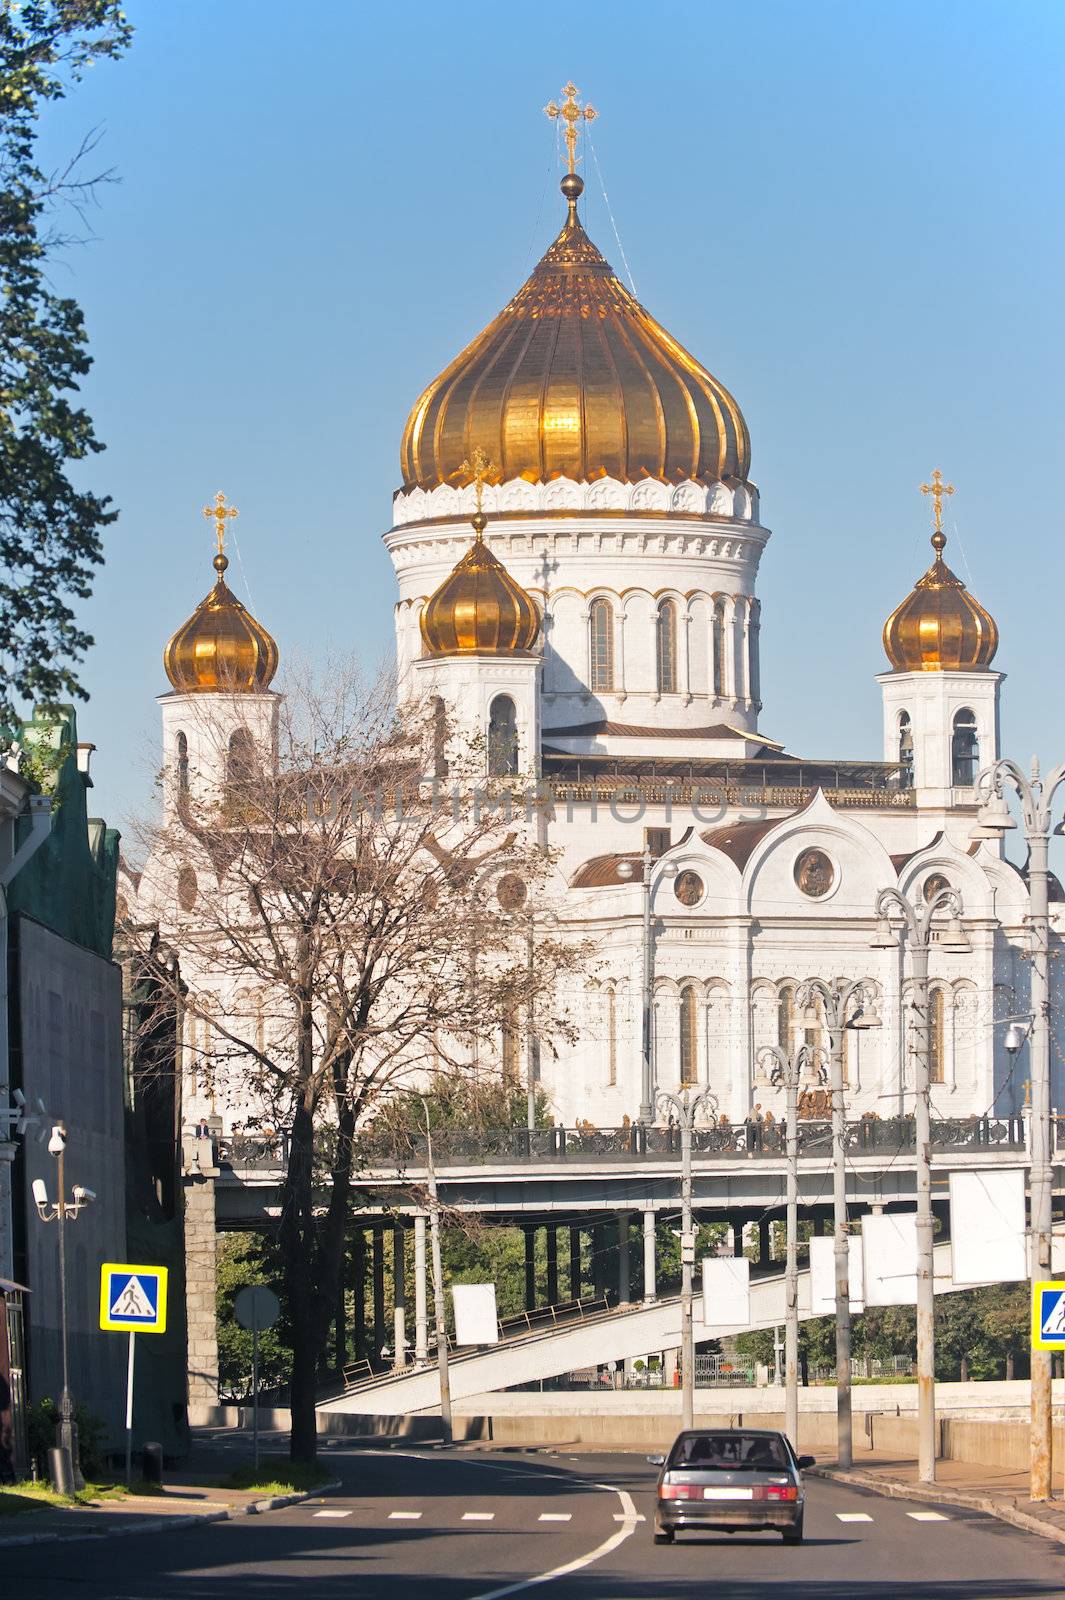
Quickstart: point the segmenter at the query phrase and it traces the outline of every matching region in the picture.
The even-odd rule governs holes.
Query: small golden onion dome
[[[736,400],[629,293],[585,233],[576,212],[583,181],[572,172],[561,183],[569,214],[559,235],[515,297],[423,393],[408,417],[400,449],[404,490],[467,482],[462,464],[478,446],[497,464],[493,481],[612,478],[627,483],[650,477],[664,481],[746,479],[750,465],[750,435]]]
[[[426,654],[432,656],[463,654],[504,654],[532,651],[541,625],[534,601],[487,546],[482,537],[487,518],[479,511],[471,520],[476,533],[474,543],[426,603],[419,621]]]
[[[987,669],[998,647],[998,628],[990,613],[971,596],[962,581],[947,567],[941,556],[947,538],[937,529],[931,540],[935,553],[935,561],[910,594],[885,622],[883,633],[884,648],[894,671],[947,671]]]
[[[164,669],[173,688],[180,693],[209,692],[263,693],[268,688],[280,662],[276,642],[232,593],[223,579],[229,561],[220,550],[212,562],[218,575],[211,591],[169,641],[163,653]]]

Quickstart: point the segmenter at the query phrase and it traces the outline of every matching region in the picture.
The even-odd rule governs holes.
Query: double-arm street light
[[[802,1078],[823,1082],[825,1077],[822,1050],[804,1043],[793,1056],[780,1045],[768,1045],[759,1050],[759,1063],[769,1065],[768,1077],[771,1085],[784,1087],[786,1099],[786,1155],[787,1161],[786,1218],[785,1325],[785,1431],[793,1447],[797,1448],[798,1432],[798,1099]]]
[[[839,1467],[849,1471],[853,1463],[851,1403],[851,1327],[849,1273],[849,1238],[846,1193],[846,1118],[844,1072],[844,1034],[846,1029],[862,1029],[881,1025],[874,994],[866,981],[835,979],[831,983],[815,978],[804,981],[796,991],[796,1010],[812,1014],[813,1020],[824,1025],[829,1037],[830,1090],[832,1105],[833,1196],[837,1403],[837,1458]]]
[[[39,1178],[33,1181],[32,1194],[40,1219],[44,1222],[58,1221],[62,1372],[62,1388],[56,1437],[61,1464],[57,1478],[70,1474],[70,1485],[57,1480],[56,1488],[63,1492],[73,1489],[80,1492],[85,1486],[80,1466],[77,1431],[69,1384],[67,1285],[65,1227],[67,1220],[75,1221],[85,1207],[95,1199],[94,1191],[74,1184],[71,1201],[66,1199],[65,1172],[66,1129],[62,1123],[53,1126],[48,1146],[49,1153],[56,1157],[58,1194],[55,1204],[49,1203],[45,1181]]]
[[[912,979],[912,1002],[914,1017],[916,1186],[918,1426],[918,1475],[921,1482],[934,1482],[936,1473],[934,1335],[934,1224],[931,1194],[930,1033],[929,950],[933,940],[933,919],[938,912],[949,912],[949,920],[937,944],[946,951],[965,953],[972,947],[961,924],[962,904],[958,891],[945,886],[926,899],[911,901],[894,888],[882,889],[876,900],[878,927],[872,947],[898,950],[901,934],[910,952]],[[892,913],[902,918],[900,930],[891,925]]]
[[[692,1136],[697,1116],[705,1108],[711,1116],[716,1115],[717,1101],[708,1086],[693,1095],[686,1089],[679,1093],[659,1089],[657,1096],[657,1108],[676,1117],[681,1134],[682,1174],[681,1194],[682,1208],[681,1251],[682,1284],[681,1301],[682,1429],[691,1429],[693,1425],[694,1399],[693,1274],[695,1258],[695,1239],[692,1204]]]
[[[1028,865],[1031,1027],[1029,1032],[1031,1081],[1031,1282],[1051,1276],[1052,1205],[1049,956],[1049,877],[1048,852],[1055,795],[1065,779],[1065,765],[1059,765],[1044,779],[1040,777],[1038,762],[1034,759],[1028,779],[1014,762],[1002,759],[979,773],[976,790],[982,802],[973,837],[999,839],[1016,825],[1004,800],[1004,789],[1010,786],[1020,799],[1023,830],[1029,853]],[[1052,1469],[1052,1357],[1049,1352],[1033,1349],[1031,1355],[1030,1500],[1045,1501],[1051,1497]],[[1015,1037],[1015,1049],[1023,1041]]]

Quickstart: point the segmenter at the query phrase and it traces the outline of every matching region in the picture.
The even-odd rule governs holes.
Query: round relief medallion
[[[674,890],[677,901],[687,907],[693,907],[700,902],[704,894],[704,883],[699,874],[690,869],[686,869],[679,873],[675,881]]]
[[[810,848],[803,851],[797,859],[794,868],[794,879],[801,892],[811,898],[821,898],[831,890],[835,881],[835,869],[828,855],[818,848]]]
[[[195,906],[198,895],[198,882],[195,870],[190,865],[184,865],[179,870],[177,878],[177,896],[179,905],[183,911],[191,911]]]
[[[520,909],[527,899],[527,886],[518,873],[507,873],[501,878],[497,887],[497,898],[502,911],[513,913]]]
[[[922,892],[925,903],[930,904],[935,897],[942,891],[951,887],[948,879],[942,873],[933,873],[925,880]]]

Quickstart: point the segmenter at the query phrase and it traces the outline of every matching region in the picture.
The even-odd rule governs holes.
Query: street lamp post
[[[1050,1116],[1051,1109],[1049,960],[1048,851],[1055,794],[1065,778],[1065,765],[1059,765],[1043,780],[1034,758],[1029,779],[1012,760],[1001,759],[978,774],[977,791],[982,800],[975,837],[999,838],[1015,825],[1004,799],[1004,789],[1008,784],[1020,798],[1023,829],[1029,852],[1028,863],[1031,1033],[1030,1038],[1031,1100],[1031,1275],[1033,1283],[1051,1275],[1052,1191]],[[1031,1350],[1030,1499],[1038,1503],[1052,1498],[1052,1356],[1048,1351]]]
[[[33,1180],[32,1191],[38,1215],[43,1222],[58,1221],[58,1231],[62,1373],[62,1384],[56,1442],[62,1461],[60,1473],[69,1477],[72,1488],[79,1493],[85,1486],[80,1465],[77,1430],[69,1384],[69,1354],[65,1228],[67,1220],[75,1221],[86,1205],[95,1199],[94,1192],[80,1185],[73,1186],[71,1202],[67,1202],[65,1187],[65,1164],[66,1130],[62,1123],[53,1126],[48,1146],[49,1153],[56,1157],[58,1194],[54,1205],[49,1203],[44,1179]],[[57,1481],[56,1488],[64,1491],[68,1486]]]
[[[640,871],[643,890],[642,903],[642,977],[641,1096],[637,1121],[646,1127],[653,1121],[655,1101],[652,1036],[652,1016],[654,957],[652,938],[651,899],[652,874],[656,858],[648,848],[642,852],[639,869],[631,860],[620,862],[617,871],[622,880],[632,880]],[[671,863],[663,867],[663,876],[674,877],[677,868]]]
[[[780,1045],[768,1045],[759,1050],[759,1060],[771,1063],[769,1078],[774,1086],[784,1085],[786,1099],[786,1157],[787,1161],[786,1216],[785,1325],[785,1431],[793,1446],[797,1448],[798,1434],[798,1097],[803,1071],[824,1081],[824,1068],[818,1059],[818,1053],[805,1044],[792,1056]]]
[[[692,1096],[687,1089],[678,1094],[671,1091],[658,1090],[656,1106],[670,1111],[676,1116],[681,1132],[682,1176],[681,1195],[682,1207],[681,1256],[682,1279],[681,1302],[682,1421],[683,1430],[693,1427],[694,1405],[693,1272],[695,1253],[695,1240],[692,1209],[692,1135],[697,1115],[706,1106],[713,1115],[718,1105],[708,1086]]]
[[[849,1239],[846,1191],[846,1113],[843,1063],[844,1029],[880,1025],[868,984],[861,980],[852,981],[837,979],[829,983],[817,978],[804,981],[796,992],[796,1006],[802,1012],[821,1006],[829,1038],[830,1087],[832,1107],[834,1257],[836,1346],[837,1461],[841,1468],[848,1471],[853,1463],[851,1384],[851,1326],[849,1268]]]
[[[427,1183],[429,1203],[432,1271],[442,1433],[444,1446],[450,1446],[453,1441],[453,1431],[447,1347],[446,1314],[442,1269],[440,1229],[440,1207],[432,1144],[429,1110],[424,1097],[420,1097],[424,1112],[427,1140]]]
[[[898,949],[900,935],[889,923],[892,911],[902,916],[902,927],[911,958],[915,1046],[915,1093],[917,1297],[918,1433],[918,1477],[923,1483],[936,1481],[936,1435],[934,1344],[934,1223],[931,1192],[930,1038],[929,954],[935,913],[949,911],[950,920],[940,946],[947,951],[967,952],[971,947],[960,922],[962,903],[958,891],[945,886],[926,900],[910,901],[895,888],[883,889],[876,898],[876,912],[879,922],[874,948]]]

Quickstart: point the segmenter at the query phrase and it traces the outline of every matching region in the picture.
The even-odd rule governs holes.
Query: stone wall
[[[186,1303],[188,1335],[188,1399],[190,1408],[216,1405],[218,1401],[218,1352],[216,1310],[216,1247],[215,1180],[218,1169],[208,1164],[214,1160],[211,1140],[186,1140],[183,1166]]]

